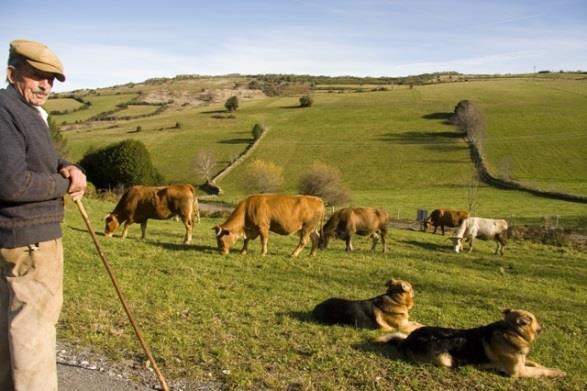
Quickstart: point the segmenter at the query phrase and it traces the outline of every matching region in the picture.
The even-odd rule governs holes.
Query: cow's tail
[[[191,217],[195,218],[196,223],[200,224],[200,215],[199,204],[197,195],[197,191],[196,191],[194,186],[192,184],[191,189],[193,197],[193,216]]]

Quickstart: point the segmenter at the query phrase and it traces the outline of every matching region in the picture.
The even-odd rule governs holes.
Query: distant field
[[[256,122],[263,123],[271,129],[252,157],[273,161],[284,168],[285,192],[296,193],[299,176],[313,162],[320,161],[337,167],[341,170],[344,182],[353,193],[353,205],[379,205],[411,219],[419,208],[431,210],[436,207],[467,207],[467,184],[471,182],[473,170],[466,143],[446,121],[458,101],[467,98],[478,104],[487,118],[486,152],[488,164],[494,174],[547,189],[587,195],[587,133],[583,128],[587,115],[587,80],[507,78],[400,88],[387,91],[343,94],[313,93],[315,105],[308,109],[299,109],[298,97],[277,97],[242,103],[234,118],[228,117],[221,104],[165,113],[156,116],[67,132],[73,160],[80,159],[89,146],[101,146],[127,138],[138,138],[146,144],[158,169],[171,181],[201,183],[191,169],[191,160],[199,149],[211,150],[218,157],[218,171],[252,141],[251,129]],[[498,190],[481,185],[477,194],[475,213],[512,218],[519,216],[537,218],[559,215],[564,219],[578,221],[585,213],[585,205],[544,199],[519,192]],[[223,199],[235,202],[246,195],[241,180],[247,167],[246,163],[234,170],[219,183],[226,193]],[[102,98],[112,106],[119,95]],[[181,129],[169,129],[177,122],[182,123]],[[133,133],[139,125],[143,130],[139,133]]]
[[[114,117],[118,118],[139,116],[152,114],[158,110],[160,106],[152,105],[129,105],[128,107],[115,113]]]
[[[68,98],[57,98],[55,99],[49,99],[44,107],[47,112],[56,111],[62,112],[67,111],[72,111],[79,108],[84,105],[78,101],[74,99]]]
[[[53,118],[59,124],[67,123],[69,124],[84,121],[98,114],[116,109],[116,105],[120,103],[125,103],[135,98],[138,94],[122,94],[118,95],[110,95],[102,96],[88,95],[83,98],[91,103],[91,105],[88,109],[82,110],[67,114],[61,115],[54,115]]]

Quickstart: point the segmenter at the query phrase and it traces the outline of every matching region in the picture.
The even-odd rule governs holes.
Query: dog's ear
[[[411,291],[411,286],[408,282],[404,281],[401,282],[401,287],[403,292],[407,292]]]
[[[531,324],[532,323],[532,319],[531,319],[527,316],[521,315],[523,316],[519,316],[516,320],[516,323],[521,326],[526,326]]]
[[[513,310],[510,308],[506,308],[508,309],[503,309],[502,312],[503,315],[506,316],[512,312]]]
[[[387,287],[391,287],[394,286],[396,280],[393,277],[385,283],[386,288]]]

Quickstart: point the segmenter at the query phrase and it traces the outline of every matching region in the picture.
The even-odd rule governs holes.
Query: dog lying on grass
[[[313,315],[316,320],[326,324],[346,324],[361,328],[380,328],[386,331],[400,331],[408,334],[422,325],[416,322],[409,321],[409,311],[413,306],[413,288],[409,282],[393,278],[385,283],[388,288],[385,294],[366,300],[351,300],[340,298],[330,298],[319,304],[313,309]]]
[[[528,311],[507,309],[503,311],[504,319],[484,326],[470,329],[459,329],[435,327],[423,327],[416,330],[407,336],[398,333],[382,336],[376,339],[377,342],[394,344],[401,352],[414,361],[430,362],[440,366],[451,367],[468,364],[478,365],[486,369],[496,369],[511,377],[558,377],[566,375],[563,371],[544,367],[539,364],[527,359],[530,346],[534,341],[541,330],[541,326],[534,315]]]

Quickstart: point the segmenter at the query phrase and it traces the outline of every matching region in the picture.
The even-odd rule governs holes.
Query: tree
[[[260,193],[275,192],[281,189],[283,182],[282,167],[278,166],[274,163],[270,161],[258,160],[253,161],[248,167],[243,178],[244,186],[247,191],[254,193]]]
[[[337,168],[321,163],[317,162],[312,164],[306,172],[300,177],[298,189],[300,194],[320,196],[329,206],[343,205],[351,201],[350,191],[341,184],[341,176],[340,172]]]
[[[57,153],[60,158],[66,159],[69,153],[69,149],[68,145],[67,140],[62,134],[59,126],[50,116],[48,119],[48,123],[50,131],[53,144],[55,149]]]
[[[237,96],[231,96],[231,97],[227,99],[224,106],[229,112],[233,112],[237,110],[239,106],[239,101]]]
[[[128,140],[109,145],[101,149],[93,150],[87,152],[79,163],[81,167],[85,170],[88,180],[94,184],[97,189],[110,189],[122,186],[126,187],[139,184],[146,185],[158,185],[164,182],[163,176],[153,167],[150,155],[144,144],[137,140]]]
[[[266,130],[266,126],[262,124],[257,123],[253,126],[252,131],[253,139],[255,140],[259,139]]]
[[[208,181],[209,181],[213,173],[214,169],[218,162],[211,151],[203,150],[199,150],[196,154],[192,160],[192,167],[197,176]]]
[[[465,134],[469,141],[475,145],[479,150],[480,153],[482,149],[485,137],[485,119],[483,114],[479,108],[475,104],[468,100],[461,100],[455,107],[451,120],[458,130]]]
[[[311,107],[313,104],[313,99],[312,97],[308,95],[303,95],[305,96],[300,97],[299,101],[300,103],[300,107],[304,108],[305,107]]]

